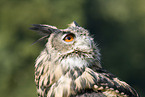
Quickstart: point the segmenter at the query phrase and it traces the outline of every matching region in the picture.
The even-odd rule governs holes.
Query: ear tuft
[[[70,24],[68,25],[71,27],[77,27],[75,26],[81,27],[76,23],[78,22],[74,21]]]
[[[31,25],[34,26],[29,29],[34,30],[38,32],[40,33],[38,34],[44,35],[48,35],[56,31],[57,30],[59,30],[54,26],[41,24],[33,24]]]

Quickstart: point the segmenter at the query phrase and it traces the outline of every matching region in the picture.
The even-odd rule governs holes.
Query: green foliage
[[[145,96],[143,90],[145,90],[145,76],[144,70],[145,66],[145,29],[145,7],[144,5],[145,1],[141,0],[140,1],[112,0],[56,0],[10,0],[1,0],[0,3],[0,53],[0,91],[1,97],[37,97],[36,89],[34,81],[34,66],[35,58],[39,55],[40,51],[44,48],[45,41],[32,45],[31,44],[40,37],[37,33],[29,30],[30,24],[40,24],[38,23],[53,25],[59,28],[64,28],[70,23],[75,20],[82,26],[88,29],[94,36],[99,45],[102,55],[102,64],[105,68],[125,81],[133,86],[139,92],[141,96]]]

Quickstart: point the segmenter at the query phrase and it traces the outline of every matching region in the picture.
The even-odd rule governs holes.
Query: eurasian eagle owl
[[[41,97],[97,97],[115,97],[122,96],[122,97],[126,96],[133,97],[138,97],[138,95],[136,91],[129,85],[123,81],[121,81],[116,77],[115,76],[104,69],[102,67],[100,63],[100,54],[98,48],[93,39],[88,31],[82,27],[81,27],[75,22],[71,23],[68,28],[64,29],[59,29],[54,26],[39,24],[34,24],[32,28],[31,29],[39,32],[45,36],[41,38],[45,38],[49,41],[46,43],[45,48],[41,53],[36,60],[35,67],[35,80],[37,88],[38,95]]]

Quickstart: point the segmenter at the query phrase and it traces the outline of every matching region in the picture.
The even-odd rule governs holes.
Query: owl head
[[[32,25],[35,26],[30,29],[35,30],[39,32],[46,37],[47,37],[48,41],[46,44],[46,48],[49,56],[50,56],[50,60],[58,61],[58,59],[61,63],[62,64],[67,64],[68,68],[80,67],[96,65],[96,63],[98,67],[102,67],[101,66],[99,62],[100,58],[100,54],[98,49],[93,39],[90,35],[89,31],[81,27],[75,22],[75,21],[71,23],[68,28],[64,29],[59,29],[54,26],[38,24]]]

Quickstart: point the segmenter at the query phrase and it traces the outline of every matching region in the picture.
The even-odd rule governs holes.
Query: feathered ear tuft
[[[77,27],[75,26],[81,27],[76,23],[78,22],[74,21],[70,24],[68,25],[71,27]]]
[[[44,36],[34,42],[32,45],[48,37],[49,37],[50,34],[59,30],[54,26],[41,24],[32,24],[33,27],[29,28],[32,30],[37,31],[40,35]]]
[[[33,27],[29,28],[32,30],[37,31],[40,33],[38,34],[44,35],[48,35],[52,33],[53,32],[55,32],[55,30],[59,30],[54,26],[41,24],[32,24]]]

